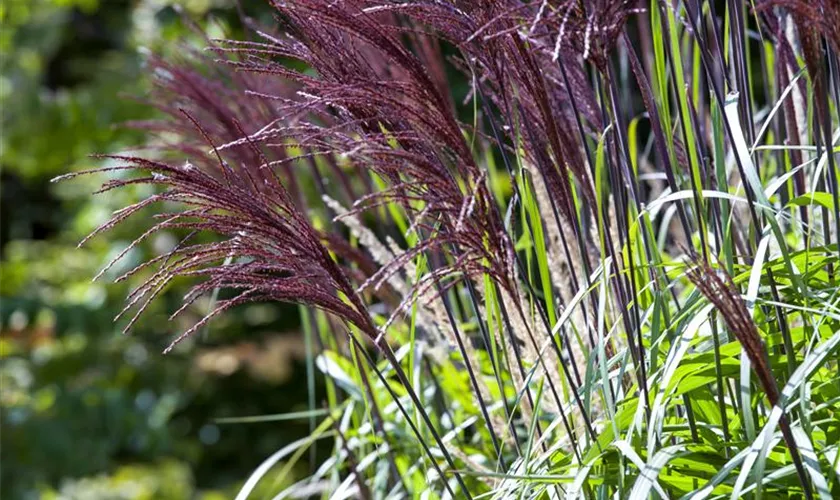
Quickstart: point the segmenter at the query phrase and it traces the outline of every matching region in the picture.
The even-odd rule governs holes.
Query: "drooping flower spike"
[[[168,347],[167,351],[196,331],[218,314],[244,302],[275,301],[299,303],[323,309],[356,326],[372,338],[378,334],[364,306],[356,295],[349,280],[322,242],[322,237],[295,205],[291,196],[276,177],[269,176],[259,180],[253,178],[247,169],[233,169],[219,156],[220,176],[214,176],[188,162],[180,166],[136,157],[106,156],[124,165],[71,174],[58,179],[93,173],[129,170],[140,172],[142,177],[114,179],[105,183],[99,193],[132,185],[145,184],[161,189],[158,193],[119,211],[108,221],[95,230],[91,236],[111,228],[153,204],[176,207],[171,212],[159,212],[155,215],[156,223],[133,243],[132,247],[156,231],[177,231],[193,236],[199,233],[212,233],[221,237],[218,241],[192,243],[189,236],[171,251],[142,264],[121,276],[118,281],[137,274],[142,270],[158,266],[156,270],[131,292],[125,312],[135,305],[138,310],[126,328],[130,328],[149,303],[173,280],[180,276],[200,279],[185,296],[183,306],[172,315],[178,315],[197,299],[217,289],[234,290],[235,296],[220,301],[205,317],[182,334]]]

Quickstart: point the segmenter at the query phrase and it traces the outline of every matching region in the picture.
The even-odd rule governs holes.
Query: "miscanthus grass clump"
[[[240,498],[286,474],[320,440],[329,440],[334,453],[276,498],[721,498],[836,498],[840,496],[840,340],[838,155],[840,92],[840,1],[814,1],[448,0],[272,0],[277,23],[264,27],[246,18],[249,40],[209,40],[207,49],[174,61],[149,58],[157,86],[147,98],[164,118],[134,125],[148,130],[157,154],[110,157],[102,191],[144,184],[151,196],[117,212],[95,235],[155,206],[152,226],[135,244],[160,231],[179,236],[177,246],[121,276],[137,284],[127,301],[128,327],[175,279],[195,283],[178,311],[207,314],[173,341],[174,346],[229,309],[254,301],[298,303],[310,352],[310,381],[318,371],[327,379],[325,400],[310,399],[311,435],[269,456],[245,483]],[[218,297],[209,313],[195,304],[206,296]]]

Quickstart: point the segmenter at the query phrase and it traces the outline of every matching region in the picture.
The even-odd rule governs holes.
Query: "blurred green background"
[[[165,233],[136,248],[99,282],[90,282],[99,269],[146,228],[148,220],[136,219],[78,249],[76,244],[114,211],[144,194],[128,190],[92,197],[101,177],[51,184],[55,175],[100,165],[89,154],[123,151],[143,144],[143,135],[118,125],[124,121],[154,117],[155,111],[126,96],[143,96],[151,82],[142,65],[145,52],[172,53],[185,44],[202,46],[201,38],[187,28],[181,16],[189,17],[214,36],[235,36],[239,23],[234,0],[4,0],[0,3],[2,72],[0,79],[2,196],[0,306],[0,366],[2,439],[0,496],[5,499],[29,498],[132,499],[230,498],[261,460],[287,443],[308,433],[307,421],[220,424],[218,418],[285,413],[307,409],[303,342],[296,308],[262,305],[240,308],[212,323],[206,331],[173,354],[162,356],[161,351],[185,324],[166,321],[185,292],[185,283],[174,286],[147,311],[130,335],[120,333],[127,321],[113,322],[132,283],[111,284],[112,278],[171,244]],[[247,13],[271,23],[270,13],[262,0],[242,1]]]

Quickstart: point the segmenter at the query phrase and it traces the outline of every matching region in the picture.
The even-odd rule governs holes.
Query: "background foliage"
[[[95,166],[88,154],[118,151],[141,143],[142,135],[118,124],[152,116],[153,110],[126,96],[141,96],[147,91],[149,76],[143,67],[143,51],[176,53],[181,44],[201,44],[182,21],[180,11],[215,33],[233,34],[238,30],[233,2],[212,0],[185,1],[153,0],[4,0],[0,6],[2,66],[0,82],[2,189],[2,282],[0,366],[2,437],[2,498],[183,498],[231,494],[263,456],[308,432],[306,423],[216,424],[216,418],[292,411],[306,401],[306,384],[301,382],[302,350],[296,309],[277,306],[255,306],[239,310],[205,332],[197,348],[164,357],[160,353],[177,326],[166,321],[166,311],[185,291],[176,285],[131,336],[123,336],[113,318],[121,308],[128,287],[90,280],[103,264],[136,236],[137,228],[127,224],[110,238],[76,249],[79,240],[115,210],[139,196],[133,191],[92,198],[95,181],[58,185],[48,183],[56,174]],[[123,265],[142,261],[167,242],[158,240],[137,248]],[[253,16],[265,15],[262,2],[244,2]]]

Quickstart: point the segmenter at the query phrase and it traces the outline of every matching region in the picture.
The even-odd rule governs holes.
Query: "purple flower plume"
[[[156,223],[112,261],[106,270],[130,249],[157,231],[175,230],[184,231],[189,235],[170,252],[151,259],[120,276],[117,281],[123,280],[150,266],[156,266],[156,270],[129,294],[127,304],[121,315],[137,305],[137,311],[125,329],[130,328],[150,302],[175,278],[181,276],[201,279],[185,296],[183,305],[172,316],[177,316],[201,296],[219,288],[236,291],[235,296],[220,301],[205,317],[181,335],[168,347],[168,351],[221,312],[239,304],[256,301],[280,301],[306,304],[328,311],[357,326],[368,335],[375,336],[376,331],[364,306],[356,295],[348,279],[322,242],[322,237],[293,203],[290,195],[275,176],[255,178],[250,169],[232,167],[218,156],[219,175],[213,175],[188,162],[180,166],[128,156],[107,156],[124,164],[71,174],[63,178],[95,172],[141,171],[141,177],[113,179],[105,183],[99,193],[140,183],[162,189],[158,193],[116,212],[111,219],[95,230],[88,238],[107,230],[153,204],[182,207],[155,215]],[[209,232],[221,236],[220,240],[208,243],[192,242],[195,234]]]
[[[129,295],[126,311],[136,308],[129,329],[149,303],[179,275],[198,279],[177,315],[204,294],[223,288],[236,291],[174,342],[182,340],[222,311],[247,301],[288,301],[319,307],[353,324],[373,338],[381,338],[359,294],[369,288],[376,290],[420,255],[435,256],[434,272],[426,275],[402,301],[394,315],[433,287],[439,292],[459,280],[486,277],[519,298],[514,249],[499,207],[489,189],[486,168],[477,163],[451,100],[440,43],[449,43],[460,52],[450,62],[472,76],[474,95],[482,101],[482,121],[488,121],[502,154],[520,146],[528,162],[540,170],[563,218],[574,220],[573,181],[586,200],[594,201],[593,184],[583,156],[582,134],[598,134],[603,126],[582,62],[605,59],[633,8],[633,2],[593,2],[584,9],[576,2],[391,2],[371,0],[273,0],[281,26],[275,30],[253,28],[256,41],[210,41],[209,52],[219,59],[188,51],[184,62],[172,63],[153,57],[148,61],[157,83],[147,100],[164,114],[160,120],[132,124],[158,134],[157,148],[191,161],[180,165],[128,156],[111,157],[125,164],[99,171],[137,171],[140,177],[119,177],[104,184],[103,191],[136,184],[154,185],[156,194],[118,212],[95,235],[156,202],[173,211],[156,215],[156,224],[133,243],[132,247],[158,230],[176,230],[189,235],[171,252],[157,257],[119,278],[124,279],[149,266],[156,270]],[[309,166],[321,192],[353,204],[345,218],[387,204],[395,204],[407,214],[416,243],[379,267],[363,252],[346,244],[337,235],[314,229],[305,214],[311,200],[297,181],[300,167]],[[564,43],[567,28],[570,40],[585,30],[585,46],[568,45],[558,65],[555,43]],[[344,192],[328,193],[318,171],[327,167]],[[217,241],[195,243],[198,233],[216,234]],[[372,190],[374,177],[385,181],[385,189]]]
[[[277,99],[282,114],[301,118],[293,122],[284,120],[248,139],[269,145],[287,140],[313,155],[332,158],[372,172],[390,183],[388,188],[356,200],[354,212],[394,201],[403,207],[413,221],[412,227],[424,240],[381,271],[376,278],[383,280],[419,253],[444,249],[455,258],[438,273],[489,274],[507,289],[514,287],[512,247],[487,184],[484,171],[477,165],[441,83],[428,68],[438,68],[429,38],[421,33],[413,33],[412,51],[402,43],[397,18],[390,12],[367,8],[371,2],[296,1],[275,3],[287,24],[287,35],[279,37],[264,36],[265,42],[221,42],[223,52],[239,54],[243,60],[230,63],[242,71],[275,75],[290,81],[299,88],[296,99]],[[290,69],[286,61],[291,58],[306,64],[306,72]]]

